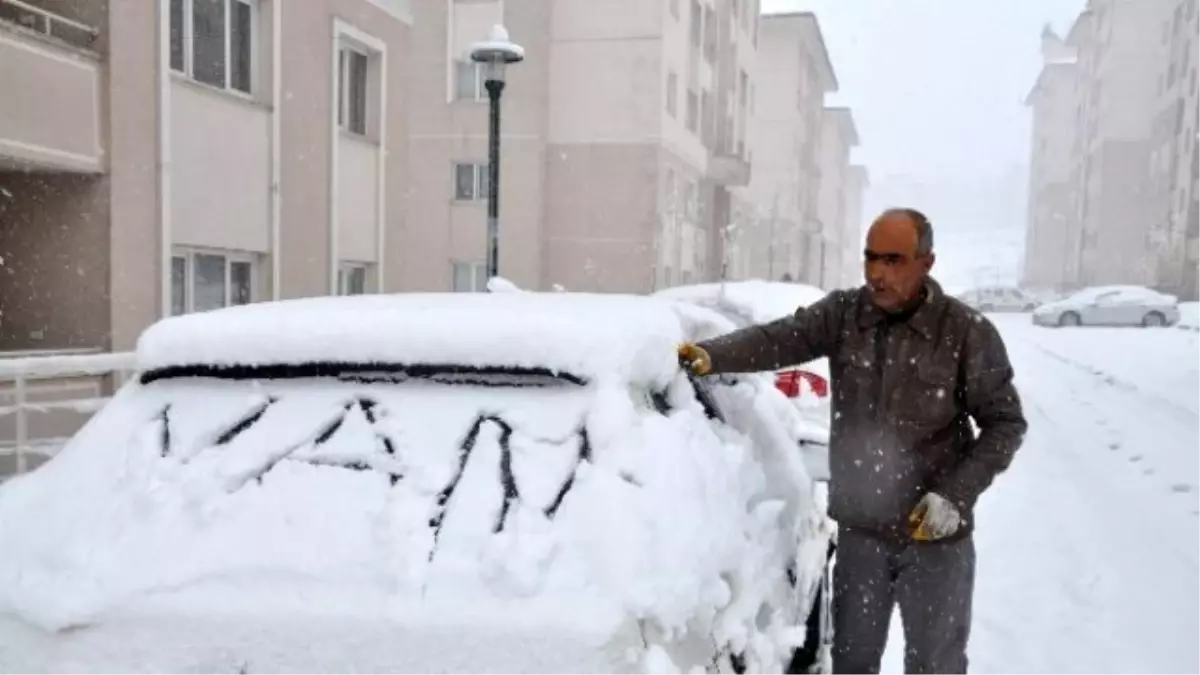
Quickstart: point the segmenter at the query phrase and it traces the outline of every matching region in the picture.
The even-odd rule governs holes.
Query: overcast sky
[[[762,0],[763,12],[806,10],[816,12],[841,87],[831,101],[852,107],[863,143],[855,158],[867,164],[876,177],[899,173],[921,180],[957,179],[965,175],[997,174],[1028,161],[1029,115],[1022,102],[1040,68],[1040,31],[1047,21],[1064,32],[1084,5],[1084,0]]]

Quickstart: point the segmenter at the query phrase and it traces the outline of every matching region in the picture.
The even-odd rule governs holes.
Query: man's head
[[[913,209],[895,208],[883,212],[874,222],[868,231],[864,257],[864,276],[871,298],[877,306],[886,311],[899,311],[910,305],[920,294],[924,283],[934,263],[932,226],[923,214]]]

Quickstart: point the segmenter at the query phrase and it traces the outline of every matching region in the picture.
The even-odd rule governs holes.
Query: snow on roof
[[[1107,286],[1101,286],[1089,287],[1079,291],[1072,297],[1081,298],[1088,298],[1109,293],[1121,293],[1132,297],[1155,298],[1163,297],[1162,293],[1146,287],[1133,285],[1109,285]]]
[[[803,284],[755,280],[702,284],[676,287],[657,292],[656,296],[697,304],[714,310],[726,315],[737,315],[743,323],[764,323],[792,314],[800,307],[805,307],[824,297],[828,293],[816,287]]]
[[[705,326],[673,309],[674,303],[642,296],[517,292],[489,294],[408,294],[310,298],[240,306],[164,319],[146,330],[137,343],[137,365],[143,371],[186,365],[279,365],[322,362],[541,368],[589,379],[614,377],[641,382],[668,382],[678,369],[674,346]]]

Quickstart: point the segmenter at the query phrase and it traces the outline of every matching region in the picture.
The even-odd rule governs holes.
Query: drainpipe
[[[281,194],[280,190],[281,170],[281,142],[282,84],[282,8],[285,3],[281,0],[276,0],[271,4],[272,22],[272,93],[270,187],[271,206],[270,210],[271,248],[271,296],[273,300],[281,300]]]
[[[170,65],[170,19],[169,0],[161,0],[155,4],[158,14],[158,53],[156,74],[158,79],[156,128],[157,134],[157,177],[159,204],[160,267],[159,272],[160,317],[170,316],[172,307],[171,297],[172,237],[171,206],[171,153],[170,124],[171,120],[170,89],[171,82]]]

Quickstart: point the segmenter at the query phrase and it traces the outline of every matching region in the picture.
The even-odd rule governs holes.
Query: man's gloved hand
[[[693,374],[701,376],[706,375],[711,372],[712,368],[711,358],[707,351],[698,345],[691,343],[686,343],[679,346],[677,350],[680,362],[684,366],[690,369]]]
[[[953,535],[962,526],[962,519],[958,510],[950,501],[935,493],[927,493],[910,514],[909,519],[913,539],[917,541],[934,541]]]

